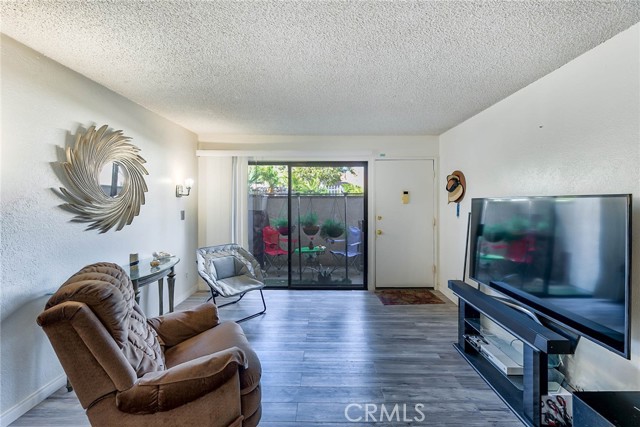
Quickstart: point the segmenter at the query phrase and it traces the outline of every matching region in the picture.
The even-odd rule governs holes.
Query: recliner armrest
[[[149,414],[167,411],[197,399],[218,388],[230,380],[234,379],[238,381],[239,366],[246,367],[247,359],[243,351],[236,346],[231,348],[195,359],[173,367],[167,370],[147,373],[139,379],[130,389],[116,393],[116,404],[119,410],[127,413],[138,414]]]
[[[219,320],[217,307],[212,302],[207,302],[188,310],[178,311],[146,320],[153,327],[158,334],[162,344],[167,347],[172,347],[196,335],[214,327],[219,324]]]

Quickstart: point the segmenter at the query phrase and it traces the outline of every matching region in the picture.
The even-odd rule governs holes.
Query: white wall
[[[35,321],[48,299],[46,293],[54,290],[72,274],[89,263],[107,261],[122,264],[128,262],[128,253],[138,252],[141,257],[151,256],[152,251],[163,250],[177,254],[182,259],[176,269],[176,296],[178,301],[187,297],[196,285],[195,254],[197,234],[197,197],[175,198],[175,185],[189,176],[196,177],[197,164],[195,154],[197,140],[195,135],[12,40],[2,35],[2,65],[1,224],[1,362],[1,422],[3,427],[64,383],[63,372],[47,339]],[[115,129],[122,129],[140,149],[148,170],[146,202],[132,224],[117,232],[84,231],[86,224],[71,223],[72,215],[58,207],[64,202],[50,190],[64,185],[55,175],[55,168],[66,144],[73,142],[77,129],[106,124]],[[157,285],[143,288],[141,305],[150,316],[158,313]],[[186,210],[186,221],[180,221],[180,210]]]
[[[454,206],[446,204],[445,193],[440,195],[440,289],[453,298],[447,287],[447,280],[462,278],[466,227],[471,198],[496,196],[633,193],[633,248],[640,248],[640,42],[640,25],[636,25],[483,112],[440,136],[440,165],[443,176],[450,171],[460,169],[465,173],[468,189],[461,207],[461,216],[456,219]],[[576,355],[568,360],[570,378],[575,385],[587,389],[637,389],[640,380],[640,275],[635,267],[640,265],[640,250],[633,250],[633,291],[632,360],[628,361],[586,340],[581,340]]]
[[[202,247],[229,243],[233,241],[231,226],[233,187],[232,172],[232,157],[199,157],[198,161],[199,179],[202,190],[199,194],[198,209],[199,213],[198,236],[198,246]]]
[[[434,136],[313,136],[279,135],[220,135],[215,141],[199,143],[200,150],[229,150],[247,156],[254,154],[256,160],[274,160],[285,161],[289,160],[330,161],[368,161],[368,187],[369,191],[368,208],[371,213],[375,204],[375,159],[412,158],[433,158],[437,168],[438,146],[438,137]],[[201,157],[200,162],[200,175],[216,177],[205,182],[201,177],[203,194],[200,198],[201,207],[207,204],[212,206],[210,213],[201,208],[200,215],[200,238],[212,241],[231,235],[230,223],[231,214],[230,191],[231,179],[220,175],[218,171],[230,169],[231,161],[223,157]],[[369,290],[375,289],[374,265],[375,253],[375,239],[369,239],[368,255],[369,273]],[[369,235],[373,236],[375,222],[369,217]],[[221,200],[221,204],[215,207],[211,204],[217,199]],[[219,228],[213,231],[214,226]]]

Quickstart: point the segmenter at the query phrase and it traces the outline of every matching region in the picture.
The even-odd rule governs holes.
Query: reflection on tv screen
[[[626,331],[626,295],[628,275],[628,200],[624,197],[541,197],[516,199],[474,199],[472,222],[472,254],[471,277],[483,283],[501,282],[518,291],[526,294],[550,309],[570,316],[575,320],[616,339],[621,339]]]

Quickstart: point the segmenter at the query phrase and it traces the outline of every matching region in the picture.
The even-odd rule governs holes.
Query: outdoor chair
[[[239,302],[248,292],[256,290],[260,291],[263,307],[261,311],[236,321],[241,322],[266,313],[266,305],[262,289],[265,285],[260,264],[251,254],[239,245],[230,243],[230,244],[211,246],[199,248],[196,255],[199,274],[210,288],[212,298],[214,302],[217,297],[230,298],[237,297],[234,301],[217,306],[221,308]]]
[[[272,267],[276,268],[276,272],[277,276],[280,276],[280,272],[283,267],[287,265],[288,261],[287,256],[289,253],[280,246],[280,234],[277,230],[270,226],[265,226],[262,231],[264,245],[265,267],[265,273],[268,273],[269,269]]]
[[[359,271],[360,267],[359,263],[361,252],[362,236],[362,232],[357,226],[349,226],[346,239],[329,239],[328,241],[333,244],[338,243],[343,243],[344,241],[345,246],[344,250],[330,250],[330,252],[333,256],[336,262],[336,269],[339,266],[343,266],[348,263]]]

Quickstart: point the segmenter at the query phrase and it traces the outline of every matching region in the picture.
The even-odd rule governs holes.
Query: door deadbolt
[[[380,229],[376,230],[376,234],[378,235],[382,235],[383,234],[382,230],[378,230]]]

